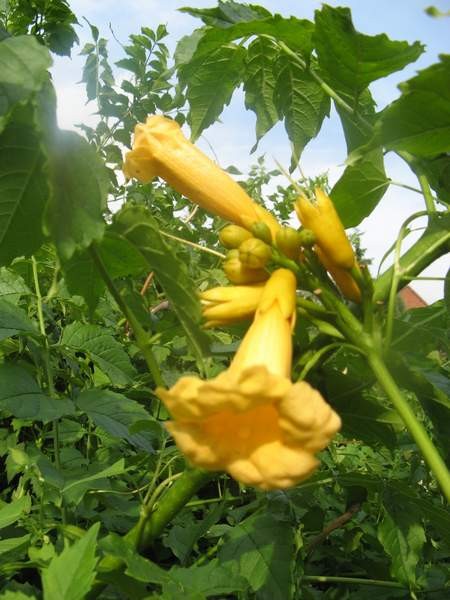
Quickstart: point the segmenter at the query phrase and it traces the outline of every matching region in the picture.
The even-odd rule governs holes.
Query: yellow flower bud
[[[329,257],[318,247],[315,249],[320,261],[330,274],[344,297],[356,303],[361,303],[361,292],[357,284],[351,275],[348,270],[339,267],[329,260]]]
[[[300,242],[303,247],[308,248],[313,247],[316,242],[316,237],[313,231],[309,230],[311,229],[301,228],[303,229],[299,232]]]
[[[228,225],[222,229],[219,233],[219,239],[223,246],[230,249],[239,248],[242,242],[252,237],[252,234],[248,230],[236,225]]]
[[[243,265],[252,269],[263,269],[270,259],[272,255],[271,248],[261,240],[256,238],[250,238],[242,243],[239,248],[239,258]]]
[[[261,222],[254,223],[251,228],[251,231],[254,237],[261,240],[266,243],[270,245],[272,244],[272,234],[270,229],[266,223],[259,221]]]
[[[239,250],[231,250],[228,254],[223,264],[223,268],[226,275],[230,282],[239,285],[257,283],[267,280],[270,275],[263,269],[255,269],[245,266],[241,261],[239,257]]]
[[[294,205],[298,217],[304,227],[313,231],[316,237],[317,244],[330,261],[335,265],[344,269],[351,269],[355,264],[355,256],[342,224],[332,202],[325,192],[319,188],[315,188],[315,204],[304,196],[300,196]]]
[[[178,123],[161,115],[148,116],[145,124],[138,124],[135,129],[133,150],[126,154],[123,171],[127,178],[134,177],[146,184],[158,175],[176,190],[208,211],[236,224],[247,227],[246,223],[264,220],[273,230],[278,227],[276,219],[255,203],[241,186],[190,142],[184,136]]]
[[[299,232],[294,229],[290,227],[284,227],[279,231],[277,232],[276,239],[276,246],[284,255],[293,260],[297,260],[299,256],[301,249],[300,236]]]

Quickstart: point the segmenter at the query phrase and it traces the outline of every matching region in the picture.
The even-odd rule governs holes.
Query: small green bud
[[[227,248],[239,248],[242,242],[252,237],[252,234],[244,228],[237,225],[228,225],[222,229],[219,233],[219,239],[223,246]]]
[[[316,237],[313,231],[312,230],[303,228],[299,233],[301,245],[306,248],[311,247],[316,243]]]
[[[284,255],[293,260],[297,260],[300,254],[301,246],[300,236],[299,232],[294,229],[290,227],[283,227],[276,235],[276,246]]]
[[[266,223],[260,221],[254,223],[251,228],[251,231],[254,237],[270,245],[272,244],[272,235],[270,229]]]
[[[242,243],[239,248],[239,257],[242,264],[251,269],[263,269],[270,259],[272,255],[271,248],[261,240],[256,238],[250,238]]]

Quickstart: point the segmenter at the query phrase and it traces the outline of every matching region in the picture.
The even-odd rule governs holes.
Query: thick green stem
[[[423,174],[418,174],[418,178],[419,182],[428,212],[431,213],[436,212],[436,209],[433,196],[427,177]]]
[[[422,235],[408,251],[401,256],[398,262],[398,282],[397,289],[404,287],[414,276],[418,275],[427,267],[440,257],[446,254],[449,250],[450,236],[450,213],[435,213],[430,216],[429,224]],[[387,298],[392,287],[392,280],[394,276],[395,265],[386,270],[375,282],[374,287],[374,301],[378,303],[383,303]]]
[[[137,525],[127,534],[126,538],[135,543],[138,541],[138,550],[141,551],[149,547],[152,543],[163,531],[165,527],[187,503],[198,490],[214,476],[214,473],[198,469],[188,469],[183,474],[164,495],[158,503],[156,509],[149,514],[143,514]]]
[[[423,425],[417,418],[414,412],[401,392],[380,355],[376,352],[370,352],[367,357],[369,364],[379,383],[401,417],[411,435],[418,446],[448,501],[450,502],[450,474],[443,460],[426,431]]]
[[[398,582],[370,579],[350,577],[326,576],[310,576],[306,575],[302,577],[302,582],[319,583],[353,584],[354,585],[367,585],[380,587],[384,587],[406,589],[405,586]]]
[[[156,385],[162,387],[165,385],[158,365],[153,353],[150,342],[150,336],[144,329],[131,309],[125,302],[108,273],[98,252],[96,245],[92,244],[90,248],[90,253],[95,264],[108,289],[122,312],[128,321],[131,328],[134,334],[136,342],[143,355],[147,365]]]

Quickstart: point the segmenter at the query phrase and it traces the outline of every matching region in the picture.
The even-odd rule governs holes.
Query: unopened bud
[[[236,250],[231,250],[228,254],[223,264],[223,268],[226,275],[230,282],[239,285],[251,283],[258,283],[268,279],[269,275],[264,269],[257,269],[248,267],[242,263],[239,257],[239,252]]]
[[[313,231],[312,230],[303,228],[299,233],[301,246],[306,247],[306,248],[311,247],[316,243],[316,237]]]
[[[272,255],[271,248],[261,240],[256,238],[250,238],[242,243],[239,248],[239,257],[241,262],[247,267],[253,269],[263,269],[270,259]]]
[[[284,227],[276,234],[276,246],[284,255],[293,260],[297,260],[299,256],[301,249],[300,233],[294,229],[290,227]]]
[[[253,224],[251,228],[251,231],[254,237],[270,245],[272,244],[272,235],[270,229],[266,223],[260,221]]]
[[[219,239],[223,246],[230,249],[237,248],[242,244],[242,242],[252,237],[252,234],[244,228],[236,225],[228,225],[222,229],[219,233]]]

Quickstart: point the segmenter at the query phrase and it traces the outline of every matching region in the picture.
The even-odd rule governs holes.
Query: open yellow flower
[[[309,199],[304,196],[300,196],[295,203],[294,206],[299,219],[303,226],[313,232],[316,238],[317,244],[330,261],[337,266],[346,269],[351,269],[355,264],[355,257],[353,249],[348,239],[343,226],[331,200],[325,192],[319,188],[315,188],[315,203],[312,203]]]
[[[279,226],[275,218],[262,207],[258,206],[235,181],[197,148],[184,136],[178,123],[161,115],[148,116],[145,124],[138,124],[135,128],[133,150],[126,154],[123,169],[126,178],[134,177],[145,184],[158,175],[176,190],[208,211],[246,228],[255,222],[264,221],[275,234]]]
[[[260,301],[263,292],[264,284],[257,284],[245,286],[227,286],[212,288],[200,293],[203,317],[206,319],[205,327],[209,328],[231,324],[243,320],[252,318]]]
[[[273,273],[263,290],[253,322],[243,340],[229,368],[214,379],[203,381],[197,377],[183,377],[169,390],[158,388],[156,392],[168,409],[174,419],[166,424],[178,446],[192,463],[205,469],[226,471],[240,482],[266,489],[284,489],[296,484],[311,475],[318,465],[315,453],[324,448],[340,426],[340,419],[319,393],[305,382],[293,384],[290,378],[292,354],[292,330],[295,320],[296,284],[294,275],[289,270],[279,269]]]

